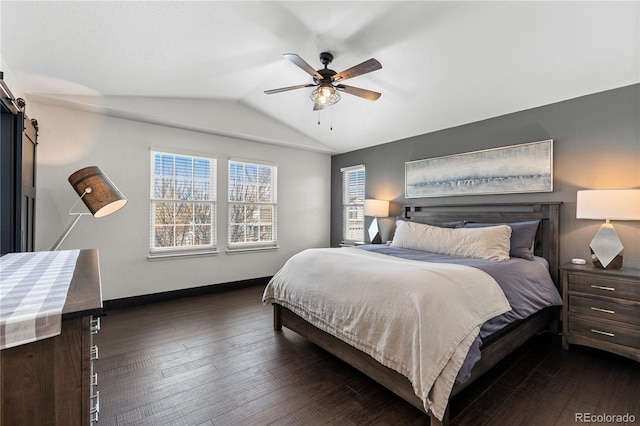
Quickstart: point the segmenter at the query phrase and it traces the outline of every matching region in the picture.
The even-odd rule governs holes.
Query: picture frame
[[[553,139],[444,156],[405,162],[405,198],[416,198],[519,193],[540,192],[553,192]]]

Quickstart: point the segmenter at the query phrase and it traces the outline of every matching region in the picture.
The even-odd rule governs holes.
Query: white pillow
[[[502,225],[483,228],[459,228],[455,229],[438,227],[414,222],[397,221],[396,228],[391,247],[404,248],[441,254],[493,260],[509,260],[511,228],[507,225]]]

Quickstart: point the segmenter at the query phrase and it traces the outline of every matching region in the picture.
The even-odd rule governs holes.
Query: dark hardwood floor
[[[272,330],[271,307],[261,305],[262,287],[250,287],[214,294],[110,311],[102,319],[102,331],[96,336],[100,357],[96,364],[100,397],[100,425],[257,425],[276,424],[299,425],[428,425],[427,416],[357,371],[287,329],[277,333]],[[576,425],[576,413],[635,415],[636,424],[640,423],[640,363],[592,349],[573,346],[569,352],[562,351],[558,336],[543,334],[534,338],[456,397],[451,405],[452,425]]]

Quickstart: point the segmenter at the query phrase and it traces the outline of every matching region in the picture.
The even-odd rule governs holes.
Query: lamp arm
[[[75,202],[71,207],[69,210],[69,215],[78,214],[80,213],[72,213],[72,211],[75,207],[85,196],[87,194],[92,192],[92,188],[90,187],[86,187],[88,188],[85,188],[82,194]]]
[[[91,213],[69,213],[72,215],[76,215],[76,217],[73,221],[67,228],[60,237],[54,244],[51,248],[50,251],[54,251],[58,249],[58,248],[66,238],[77,223],[83,215],[88,215]]]
[[[85,195],[92,192],[92,187],[88,187],[84,189],[82,194],[71,207],[69,210],[69,215],[76,215],[76,218],[74,220],[67,228],[51,248],[50,251],[54,251],[58,249],[58,248],[68,235],[75,226],[79,220],[82,215],[87,215],[91,213],[80,212],[72,213],[72,211],[77,204],[83,199]]]

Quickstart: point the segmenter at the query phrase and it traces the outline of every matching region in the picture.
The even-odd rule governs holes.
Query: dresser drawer
[[[571,272],[568,276],[568,290],[571,292],[579,292],[583,293],[616,298],[636,301],[640,302],[640,284],[621,279],[616,279],[608,277],[606,279],[593,275],[584,275]]]
[[[569,316],[568,323],[568,327],[571,335],[581,335],[589,338],[620,345],[637,349],[640,349],[640,328],[637,327],[631,328],[622,327],[603,322],[582,319],[577,317]]]
[[[569,312],[592,316],[635,325],[640,326],[640,307],[636,306],[621,304],[611,300],[604,300],[573,295],[569,295]]]

